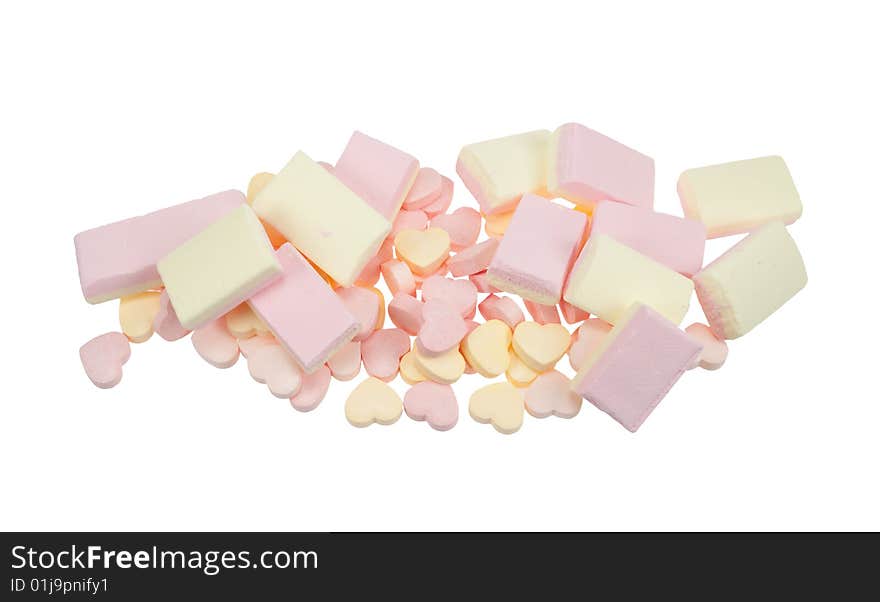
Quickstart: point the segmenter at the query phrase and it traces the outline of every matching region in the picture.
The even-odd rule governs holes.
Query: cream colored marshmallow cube
[[[329,172],[300,151],[291,160],[260,192],[254,200],[253,207],[257,214],[276,229],[301,252],[338,283],[346,287],[352,285],[367,263],[375,254],[391,229],[391,223]]]
[[[462,148],[457,161],[456,170],[465,185],[478,202],[483,214],[488,215],[511,210],[525,193],[545,194],[547,176],[546,155],[550,134],[549,130],[539,130],[471,144]]]
[[[571,272],[564,296],[565,301],[612,324],[618,323],[631,304],[639,302],[649,306],[675,324],[679,324],[686,314],[694,287],[690,279],[682,275],[606,235],[597,235],[589,239]]]
[[[797,246],[782,222],[772,222],[753,232],[694,276],[698,298],[713,331],[725,339],[732,339],[744,335],[772,314],[807,284],[807,276],[803,261]]]
[[[707,237],[713,238],[750,231],[771,221],[781,221],[788,225],[797,220],[802,214],[802,203],[784,160],[778,156],[769,156],[685,170],[678,180],[678,193],[686,217],[703,223],[707,229]]]
[[[157,268],[180,324],[188,330],[196,329],[228,312],[281,274],[282,269],[262,225],[249,205],[241,205],[168,254],[158,262]]]

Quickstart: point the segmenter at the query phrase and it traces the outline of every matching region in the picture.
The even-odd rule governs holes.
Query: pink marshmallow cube
[[[245,195],[233,189],[206,197],[170,207],[151,213],[80,232],[74,238],[80,282],[84,296],[89,303],[98,303],[162,286],[162,282],[157,269],[158,260],[246,201]]]
[[[651,210],[609,201],[605,201],[597,204],[593,212],[590,235],[606,234],[620,242],[686,276],[692,276],[702,268],[706,237],[706,227],[698,221],[655,212]]]
[[[310,374],[316,371],[339,349],[353,338],[358,330],[358,323],[341,300],[296,249],[289,243],[285,243],[275,252],[283,270],[280,278],[251,297],[248,302],[255,313],[263,320],[279,342],[291,355],[305,373]]]
[[[551,137],[548,160],[548,180],[547,187],[550,193],[589,208],[595,203],[602,200],[612,200],[649,209],[653,207],[654,193],[654,163],[653,159],[606,136],[577,123],[568,123],[559,127]]]
[[[565,281],[578,252],[587,222],[586,215],[533,194],[527,194],[522,197],[487,271],[488,283],[499,289],[512,293],[539,304],[554,305],[560,301]]]
[[[333,170],[334,175],[372,207],[389,220],[393,222],[419,171],[419,163],[416,158],[391,146],[355,130]]]
[[[589,355],[572,382],[572,389],[634,433],[684,372],[698,359],[702,346],[671,322],[646,305],[636,303],[631,306],[624,316],[605,337],[600,346]]]

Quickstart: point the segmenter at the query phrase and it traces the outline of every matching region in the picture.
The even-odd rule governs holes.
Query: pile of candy
[[[82,291],[91,304],[118,298],[121,330],[96,337],[79,350],[84,369],[94,384],[105,389],[119,383],[132,343],[147,341],[154,331],[169,342],[189,335],[198,354],[217,368],[228,368],[244,355],[251,377],[301,412],[314,409],[325,397],[332,379],[351,380],[364,368],[369,377],[354,389],[345,403],[345,415],[353,426],[395,423],[403,412],[442,431],[454,427],[459,405],[450,385],[466,373],[507,379],[475,390],[468,403],[471,417],[509,434],[521,428],[525,411],[536,417],[577,415],[584,398],[635,432],[683,373],[696,366],[715,370],[725,362],[728,340],[747,334],[807,284],[801,255],[785,226],[801,216],[801,201],[782,158],[766,157],[686,170],[677,182],[685,218],[654,212],[654,160],[580,124],[565,124],[553,132],[542,130],[466,145],[460,152],[455,170],[480,207],[449,210],[454,183],[408,154],[356,131],[336,164],[318,163],[299,151],[278,174],[257,173],[244,193],[228,191],[77,234],[75,242]],[[747,232],[748,236],[704,268],[705,239]],[[695,290],[708,322],[679,329]],[[375,286],[381,276],[393,296],[386,311],[396,328],[385,328],[386,300]],[[398,375],[411,386],[402,400],[387,384]],[[577,375],[571,380],[554,367],[566,353]],[[531,322],[513,298],[499,293],[521,296]]]

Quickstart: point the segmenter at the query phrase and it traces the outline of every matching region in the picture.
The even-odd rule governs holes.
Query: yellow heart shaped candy
[[[507,381],[517,387],[523,387],[527,386],[538,376],[537,372],[533,370],[520,359],[512,349],[508,352],[510,357],[509,366],[506,372]]]
[[[154,332],[153,322],[160,309],[160,301],[161,293],[157,291],[146,291],[139,293],[122,297],[119,306],[119,320],[122,332],[126,335],[131,342],[138,343],[148,340]]]
[[[458,380],[465,371],[465,361],[458,349],[454,348],[438,356],[427,356],[420,353],[418,349],[418,345],[414,345],[411,352],[416,366],[421,374],[431,381],[443,384],[451,384]]]
[[[394,239],[394,245],[398,257],[404,261],[415,274],[425,276],[432,274],[445,262],[449,255],[450,249],[450,238],[447,232],[439,228],[429,228],[425,230],[405,229],[398,232]]]
[[[350,394],[345,403],[345,415],[349,422],[355,427],[366,427],[375,422],[384,425],[390,425],[397,421],[402,414],[403,404],[398,394],[384,382],[374,377],[370,377],[358,385]]]
[[[524,399],[522,393],[507,381],[484,386],[473,393],[470,398],[469,407],[469,412],[473,419],[482,423],[491,423],[496,430],[504,434],[511,434],[517,431],[522,426],[524,411]]]
[[[522,322],[516,326],[513,336],[513,348],[518,356],[528,367],[537,372],[546,372],[552,368],[568,349],[571,341],[571,336],[568,330],[560,324],[551,323],[542,325],[536,322]]]
[[[461,345],[461,349],[469,365],[486,378],[495,377],[505,372],[509,365],[509,349],[511,338],[511,332],[507,324],[497,319],[492,319],[480,325],[467,335]]]

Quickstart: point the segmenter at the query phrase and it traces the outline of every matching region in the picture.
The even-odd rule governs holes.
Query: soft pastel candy
[[[154,331],[154,323],[156,316],[159,312],[161,304],[161,291],[146,291],[125,296],[120,299],[119,312],[119,319],[122,332],[128,337],[131,342],[137,343],[144,342],[150,338]]]
[[[421,208],[429,217],[433,217],[447,211],[453,199],[454,185],[453,181],[445,176],[441,176],[442,182],[442,186],[440,194],[436,200]]]
[[[493,286],[541,304],[554,305],[560,300],[568,273],[577,254],[587,223],[586,215],[534,195],[526,194],[522,199],[488,269],[487,276]]]
[[[430,300],[425,302],[422,309],[423,323],[416,340],[420,352],[424,355],[441,355],[458,346],[463,338],[468,334],[468,327],[465,320],[453,306],[441,300]]]
[[[597,201],[610,200],[647,208],[653,208],[655,168],[653,159],[606,136],[577,123],[567,123],[556,129],[550,139],[548,146],[547,187],[551,195],[561,197],[588,208]]]
[[[422,167],[418,172],[412,185],[403,203],[403,207],[408,210],[420,209],[431,204],[438,199],[443,191],[443,178],[434,168]]]
[[[525,319],[522,311],[513,299],[509,297],[501,297],[494,294],[489,294],[478,306],[479,311],[485,320],[499,320],[505,323],[510,329],[514,328]]]
[[[694,286],[690,279],[606,235],[591,236],[571,272],[564,296],[566,301],[614,325],[634,302],[639,302],[651,306],[662,315],[676,324],[680,323],[687,311]]]
[[[342,286],[351,286],[371,258],[376,254],[391,228],[391,222],[362,199],[338,179],[299,151],[291,160],[261,191],[253,202],[254,211],[273,226],[302,253]]]
[[[456,170],[465,185],[478,202],[482,213],[489,215],[510,210],[525,193],[540,193],[546,190],[546,155],[550,132],[546,130],[538,130],[470,144],[462,148],[457,159]]]
[[[303,374],[294,359],[282,346],[276,344],[258,347],[250,352],[247,357],[248,370],[253,379],[262,384],[266,384],[272,394],[277,397],[287,399],[297,394],[302,385]]]
[[[449,214],[435,215],[430,222],[430,227],[442,229],[448,233],[452,250],[459,251],[475,244],[479,235],[482,224],[482,217],[479,212],[469,207],[461,207]]]
[[[523,302],[528,312],[534,321],[540,324],[561,324],[559,313],[555,305],[547,305],[541,304],[525,299]]]
[[[351,341],[343,346],[328,359],[327,365],[330,370],[333,377],[341,381],[347,381],[352,379],[359,373],[362,359],[361,350],[361,342],[357,341]]]
[[[655,212],[641,207],[636,207],[610,201],[599,202],[593,213],[590,228],[590,236],[605,234],[679,273],[690,276],[699,271],[702,265],[706,238],[706,230],[702,223],[698,221]]]
[[[240,205],[162,258],[156,266],[180,322],[186,328],[193,329],[221,316],[274,280],[281,274],[282,268],[259,220],[249,205]]]
[[[355,281],[355,285],[360,286],[373,286],[378,282],[382,264],[393,259],[393,240],[386,238],[375,255],[369,260]]]
[[[307,412],[316,408],[325,397],[330,385],[331,375],[329,368],[325,365],[320,368],[311,374],[303,376],[301,389],[294,395],[290,399],[291,406],[295,409],[302,412]]]
[[[388,288],[393,296],[398,294],[415,295],[416,289],[416,283],[412,273],[407,264],[401,261],[392,259],[382,264],[381,268],[381,272]]]
[[[189,334],[190,330],[183,327],[179,321],[166,291],[163,290],[160,296],[160,302],[159,309],[155,317],[153,325],[154,331],[162,338],[167,341],[175,341]]]
[[[269,329],[265,322],[257,315],[254,312],[249,304],[246,302],[240,304],[228,312],[224,317],[226,327],[229,333],[239,339],[245,339],[262,334],[268,333]]]
[[[360,313],[355,317],[352,306],[360,308],[361,303],[357,301],[345,302],[351,299],[351,290],[363,291],[368,315],[371,301],[373,308],[379,307],[384,313],[384,303],[372,290],[355,287],[351,289],[339,289],[336,294],[315,271],[301,254],[288,242],[275,252],[283,270],[281,277],[251,297],[249,305],[306,374],[313,373],[326,363],[330,356],[357,335],[362,324],[357,321],[366,317]],[[367,327],[376,327],[380,319],[371,313]]]
[[[399,366],[399,373],[402,379],[408,384],[413,385],[426,380],[425,376],[418,368],[415,362],[415,357],[412,351],[410,351],[401,358]]]
[[[476,310],[477,296],[476,288],[472,282],[462,279],[451,279],[440,276],[432,276],[424,281],[422,285],[422,297],[425,302],[435,299],[444,301],[456,308],[464,318],[470,318],[474,316]]]
[[[74,238],[79,277],[83,295],[89,303],[97,303],[161,287],[162,280],[157,270],[159,260],[208,226],[233,210],[245,204],[246,198],[240,191],[231,190],[79,233]]]
[[[403,410],[403,403],[397,393],[384,382],[376,378],[370,377],[358,385],[349,395],[345,403],[345,414],[347,419],[354,427],[366,427],[374,423],[386,425],[392,424],[398,420]]]
[[[458,349],[453,349],[443,354],[435,356],[428,356],[421,353],[416,345],[412,351],[414,363],[421,374],[431,381],[443,384],[451,384],[459,379],[465,370],[465,362],[464,358]]]
[[[769,222],[778,221],[789,224],[797,220],[802,214],[802,204],[785,161],[780,156],[768,156],[686,170],[679,178],[677,188],[685,216],[701,222],[706,226],[708,237],[712,238],[751,231]]]
[[[725,363],[728,353],[728,347],[725,341],[717,337],[708,326],[698,323],[693,323],[684,330],[689,336],[702,345],[701,353],[692,367],[700,367],[707,370],[717,370]]]
[[[366,372],[371,376],[387,382],[392,380],[397,374],[401,357],[410,351],[410,339],[406,332],[397,328],[378,330],[372,333],[361,345],[361,352]]]
[[[537,418],[544,418],[553,415],[562,418],[572,418],[578,414],[582,405],[582,398],[570,388],[570,381],[565,375],[555,370],[538,375],[525,391],[524,400],[526,410],[533,416]]]
[[[572,338],[573,339],[569,349],[569,361],[572,368],[576,371],[581,368],[589,355],[592,351],[598,348],[602,341],[612,329],[612,325],[598,318],[592,318],[583,322]]]
[[[601,410],[607,413],[630,431],[635,432],[679,378],[699,356],[702,346],[660,314],[646,305],[635,303],[625,313],[597,349],[590,354],[572,382],[572,389]]]
[[[414,274],[429,275],[436,271],[449,258],[450,244],[449,236],[444,230],[432,227],[424,231],[420,230],[406,229],[399,232],[394,239],[394,246],[398,257],[407,263]]]
[[[415,421],[426,421],[434,430],[445,431],[454,427],[458,419],[458,403],[451,386],[427,381],[415,384],[405,393],[403,403],[406,414]]]
[[[371,289],[356,286],[337,289],[336,293],[350,316],[354,316],[356,327],[354,333],[353,340],[362,341],[369,337],[379,324],[380,317],[384,311],[384,306],[381,300]],[[311,319],[320,320],[320,312]]]
[[[486,271],[482,271],[471,275],[468,278],[474,285],[479,293],[497,293],[502,291],[489,284]]]
[[[420,210],[401,210],[398,214],[393,223],[389,238],[393,239],[399,232],[406,229],[423,230],[427,228],[429,220],[427,214]]]
[[[201,327],[194,330],[191,339],[192,344],[199,355],[207,362],[215,367],[223,369],[231,367],[237,362],[240,350],[238,340],[227,330],[225,318],[219,318]]]
[[[484,377],[493,378],[505,372],[509,365],[509,355],[508,351],[511,340],[511,330],[503,321],[492,319],[480,325],[466,336],[461,346],[461,350],[467,360],[468,364]]]
[[[568,303],[564,299],[559,302],[560,313],[561,313],[566,323],[571,324],[579,323],[589,318],[589,313]]]
[[[124,334],[117,332],[109,332],[94,338],[83,345],[79,351],[81,361],[86,374],[95,386],[105,389],[110,388],[119,383],[122,377],[122,367],[130,357],[131,349],[129,340]]]
[[[474,420],[486,424],[491,424],[499,432],[505,434],[511,434],[519,430],[522,425],[524,412],[524,402],[522,393],[510,383],[501,382],[487,385],[477,390],[471,395],[469,403],[469,413]]]
[[[497,250],[499,243],[498,239],[491,238],[477,244],[461,250],[453,256],[447,261],[447,265],[451,274],[455,277],[470,276],[487,270]]]
[[[332,171],[337,178],[379,213],[390,221],[394,220],[414,182],[419,169],[419,162],[412,156],[391,146],[355,130]]]
[[[533,370],[519,358],[519,357],[512,348],[509,352],[509,364],[506,373],[507,380],[516,387],[525,387],[535,379],[539,373]]]
[[[494,238],[500,238],[504,235],[512,220],[514,213],[514,208],[506,212],[485,216],[485,222],[484,229],[487,235]]]
[[[571,335],[565,327],[559,324],[540,324],[536,322],[521,322],[514,331],[512,341],[513,348],[519,358],[532,369],[538,372],[544,372],[553,368],[558,361],[568,350],[571,340]]]
[[[771,222],[754,231],[694,276],[698,299],[713,331],[721,338],[733,339],[746,334],[777,310],[805,286],[807,282],[807,276],[801,255],[794,241],[782,222]]]
[[[388,306],[388,315],[394,325],[403,330],[410,335],[416,336],[421,328],[423,323],[423,303],[412,296],[404,293],[399,293],[393,297]]]
[[[250,355],[251,352],[261,347],[269,345],[278,345],[278,342],[270,332],[266,334],[261,334],[245,339],[238,339],[238,345],[241,355],[246,358]]]

